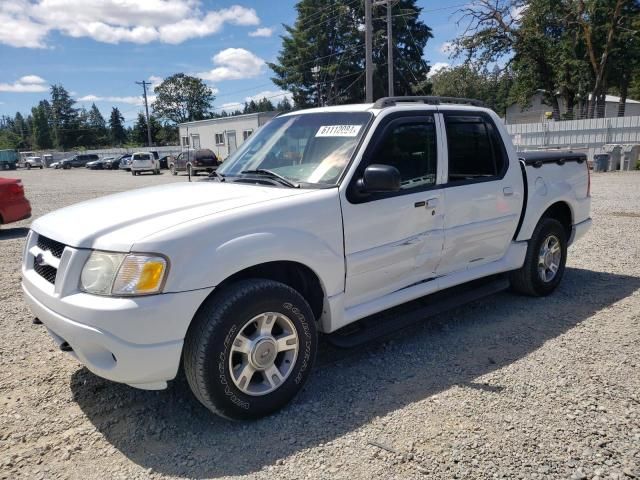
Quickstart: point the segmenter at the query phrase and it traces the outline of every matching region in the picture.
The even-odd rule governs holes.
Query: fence
[[[588,150],[593,151],[601,148],[606,144],[640,144],[640,116],[633,116],[629,117],[622,117],[565,121],[506,125],[507,130],[512,137],[514,144],[518,150],[552,148],[556,147]]]

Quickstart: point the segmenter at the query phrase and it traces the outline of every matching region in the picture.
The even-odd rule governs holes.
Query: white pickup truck
[[[400,327],[428,314],[508,287],[528,295],[548,295],[558,286],[564,272],[568,246],[586,232],[590,225],[590,179],[585,155],[568,152],[530,154],[524,158],[515,151],[497,114],[472,101],[426,97],[383,98],[372,104],[318,108],[279,115],[254,134],[205,181],[151,187],[100,198],[55,211],[35,221],[25,243],[22,284],[26,301],[57,343],[98,376],[145,389],[164,389],[182,366],[195,396],[211,411],[230,418],[257,418],[281,408],[301,389],[313,365],[319,332],[338,344],[351,344]],[[439,292],[418,302],[423,306],[412,314],[390,308]]]

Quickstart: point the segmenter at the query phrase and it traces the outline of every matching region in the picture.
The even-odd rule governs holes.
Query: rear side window
[[[446,128],[448,151],[449,182],[490,179],[502,175],[506,166],[502,147],[492,124],[480,117],[472,117],[451,115],[446,117]]]

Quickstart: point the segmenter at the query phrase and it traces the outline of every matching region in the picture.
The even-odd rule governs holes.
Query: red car
[[[16,179],[0,178],[0,225],[25,219],[31,217],[31,207],[29,202],[24,195],[24,188],[20,179]]]

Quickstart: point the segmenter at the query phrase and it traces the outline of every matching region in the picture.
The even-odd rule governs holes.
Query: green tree
[[[273,81],[276,85],[292,93],[295,104],[301,108],[321,104],[339,104],[362,101],[364,97],[364,33],[360,27],[364,22],[364,7],[362,3],[345,0],[301,0],[296,4],[297,18],[293,26],[284,25],[286,32],[277,61],[268,64],[274,73]],[[426,77],[428,67],[422,56],[425,45],[432,36],[430,28],[418,19],[421,9],[414,0],[400,0],[394,7],[393,25],[394,37],[394,85],[396,95],[410,94],[413,87]],[[374,34],[373,42],[374,82],[374,95],[376,99],[387,94],[387,66],[386,27],[382,7],[376,7],[373,24]]]
[[[639,8],[636,0],[478,0],[461,9],[461,21],[466,23],[465,33],[455,40],[454,55],[464,57],[467,62],[478,62],[485,65],[498,61],[506,62],[515,74],[513,95],[523,107],[535,92],[542,91],[546,100],[553,108],[555,118],[560,119],[559,96],[567,105],[568,117],[572,118],[576,107],[591,117],[602,112],[609,81],[616,66],[628,65],[628,73],[638,52],[631,34],[637,21]],[[619,81],[621,91],[626,82],[624,74],[615,74]]]
[[[39,102],[38,106],[32,108],[33,125],[33,130],[32,134],[34,147],[40,149],[51,149],[53,146],[49,122],[48,102],[45,100]]]
[[[100,146],[108,144],[108,132],[105,120],[95,103],[93,103],[88,113],[87,122],[88,127],[90,128],[93,134],[94,141],[93,145]]]
[[[278,111],[282,112],[286,112],[290,111],[294,108],[293,107],[291,103],[287,97],[285,97],[282,101],[278,102],[275,109]]]
[[[127,139],[127,133],[123,125],[124,118],[117,107],[112,107],[109,122],[109,131],[111,139],[114,145],[119,146],[123,145]]]
[[[62,85],[52,85],[50,90],[51,96],[51,114],[54,137],[54,144],[56,148],[67,149],[76,145],[76,140],[78,135],[79,123],[78,112],[74,107],[75,102],[67,91]]]
[[[182,123],[186,121],[202,120],[210,116],[214,98],[213,91],[201,79],[179,73],[166,78],[159,86],[155,87],[156,99],[153,105],[153,111],[156,117],[175,123]]]
[[[496,67],[490,73],[486,69],[480,70],[478,66],[467,63],[456,67],[443,69],[434,74],[421,85],[421,89],[430,89],[434,95],[479,99],[484,102],[501,116],[505,115],[506,109],[511,102],[509,95],[513,82],[511,71],[504,71]]]
[[[147,141],[147,122],[145,116],[142,112],[139,112],[136,121],[133,126],[130,138],[131,142],[141,146],[146,145]]]

